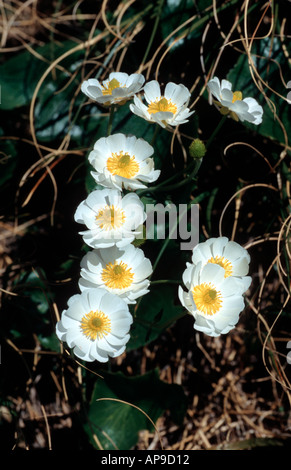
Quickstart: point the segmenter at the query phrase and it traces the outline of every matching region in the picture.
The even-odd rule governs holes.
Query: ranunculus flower
[[[263,109],[254,98],[250,97],[243,98],[243,95],[241,91],[232,92],[232,85],[228,80],[223,79],[220,84],[219,78],[215,77],[209,81],[207,85],[211,93],[216,99],[215,104],[219,106],[220,112],[224,115],[228,114],[237,121],[239,120],[243,122],[247,121],[256,125],[260,124],[262,121]]]
[[[73,349],[74,354],[81,359],[90,362],[96,360],[103,363],[122,354],[130,337],[129,332],[133,320],[126,303],[120,298],[104,289],[91,289],[71,297],[68,302],[68,308],[62,312],[61,318],[56,327],[56,332],[57,336],[62,342],[66,342],[69,347]]]
[[[85,255],[81,262],[81,277],[79,281],[79,286],[82,291],[92,288],[103,288],[119,296],[129,304],[135,304],[137,298],[142,296],[149,292],[148,287],[150,282],[147,278],[152,274],[152,266],[150,260],[146,258],[143,251],[130,244],[121,249],[116,247],[107,248],[99,250],[93,250]]]
[[[112,188],[116,188],[120,190],[124,188],[134,190],[147,187],[144,183],[150,183],[156,180],[160,174],[160,170],[154,170],[154,159],[150,158],[154,151],[153,147],[143,139],[118,133],[105,137],[100,138],[95,144],[93,149],[89,155],[89,161],[95,169],[91,173],[96,182],[105,187]]]
[[[81,91],[92,100],[102,105],[107,106],[114,104],[123,104],[141,90],[145,81],[144,75],[135,73],[130,75],[126,73],[120,72],[113,72],[109,74],[109,78],[101,82],[97,79],[91,78],[83,82],[81,86]]]
[[[188,105],[190,97],[191,96],[189,90],[182,84],[177,84],[170,82],[165,86],[164,94],[161,93],[160,85],[156,80],[152,80],[144,85],[144,95],[147,105],[142,102],[137,96],[134,96],[134,103],[130,104],[130,108],[133,113],[147,120],[148,121],[157,123],[164,128],[168,125],[173,126],[188,122],[189,117],[194,113],[194,111],[190,112]]]
[[[122,197],[121,191],[110,189],[104,189],[102,190],[95,190],[89,194],[87,198],[79,204],[75,213],[75,221],[87,226],[87,230],[80,232],[83,237],[84,242],[92,248],[104,248],[114,246],[123,247],[130,243],[137,237],[142,235],[142,225],[146,218],[143,204],[138,196],[134,193],[129,193]]]
[[[246,291],[250,285],[251,279],[247,274],[248,274],[250,260],[250,256],[246,249],[234,241],[229,241],[228,237],[219,237],[217,238],[211,238],[195,246],[193,250],[192,259],[192,264],[197,265],[200,261],[203,266],[209,263],[217,264],[224,268],[225,272],[225,277],[234,276],[238,278],[242,282],[244,291]]]
[[[232,276],[225,277],[225,269],[218,264],[208,263],[202,267],[201,261],[197,265],[189,265],[183,274],[183,281],[186,287],[186,292],[180,285],[178,293],[181,304],[194,316],[194,329],[205,333],[210,336],[217,336],[227,333],[234,328],[239,319],[239,315],[245,307],[243,293],[245,286],[240,279]]]

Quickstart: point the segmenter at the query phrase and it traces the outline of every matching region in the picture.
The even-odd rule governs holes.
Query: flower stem
[[[160,128],[160,127],[157,123],[156,125],[153,136],[151,140],[151,145],[153,146],[155,142],[159,132]]]
[[[110,136],[112,131],[113,120],[115,111],[115,107],[113,104],[110,109],[109,120],[107,130],[107,136]]]
[[[181,284],[181,281],[179,280],[175,280],[161,279],[163,280],[159,280],[151,281],[151,285],[162,284]]]
[[[150,277],[151,278],[162,256],[170,241],[173,234],[176,230],[179,221],[177,221],[177,224],[172,224],[174,225],[169,233],[168,237],[165,240],[157,256],[154,264],[152,269],[152,273]],[[187,213],[193,202],[190,202],[180,215],[179,218],[180,219]]]
[[[147,58],[151,48],[154,38],[156,34],[162,11],[164,0],[159,0],[159,2],[156,8],[156,16],[154,25],[152,29],[151,37],[149,39],[146,51],[142,60],[141,65],[145,64]]]
[[[167,185],[167,184],[181,174],[185,172],[185,170],[184,169],[159,184],[160,185],[150,187],[146,189],[139,192],[139,196],[147,192],[156,192],[154,191],[160,192],[178,189],[178,188],[183,186],[196,176],[202,162],[202,159],[199,159],[195,160],[194,165],[190,165],[189,169],[190,171],[191,166],[193,166],[192,170],[187,178],[172,184],[173,185]]]
[[[173,184],[172,185],[164,186],[161,188],[158,189],[161,191],[165,191],[174,190],[183,186],[188,183],[189,183],[189,181],[195,177],[200,167],[202,160],[203,159],[199,159],[194,162],[194,167],[193,169],[187,178],[183,180]]]
[[[222,127],[228,115],[224,115],[217,126],[212,134],[209,139],[206,145],[207,149],[208,149],[216,136]]]

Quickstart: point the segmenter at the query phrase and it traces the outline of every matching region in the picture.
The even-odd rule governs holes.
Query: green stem
[[[147,48],[141,63],[141,67],[145,63],[151,48],[157,29],[160,19],[162,11],[164,0],[160,0],[158,5],[157,8],[157,13],[154,25],[152,31],[151,36],[148,42]]]
[[[200,160],[195,160],[194,164],[194,168],[187,178],[174,184],[163,187],[158,190],[163,191],[165,191],[174,190],[183,186],[188,183],[189,183],[189,181],[195,177],[199,169],[202,162],[202,159],[198,159]]]
[[[160,129],[160,125],[158,124],[156,124],[156,125],[153,136],[151,141],[151,145],[153,146],[155,142],[158,135]]]
[[[176,224],[172,229],[168,236],[165,240],[161,249],[156,259],[152,269],[152,273],[149,277],[149,281],[150,280],[166,248],[171,238],[171,236],[176,230]],[[155,281],[151,281],[151,284],[156,284],[169,282],[177,284],[177,281],[173,281],[167,280],[169,281],[163,280],[159,280]],[[134,314],[135,315],[138,308],[143,298],[144,297],[140,297],[137,301],[137,302]],[[192,202],[188,204],[186,209],[185,209],[180,217],[180,218],[186,213],[193,203],[194,202]]]
[[[208,149],[216,136],[222,127],[225,122],[226,119],[228,115],[224,115],[217,126],[212,134],[209,139],[206,145],[207,150]]]
[[[176,230],[176,229],[178,222],[177,222],[170,232],[161,249],[156,258],[154,265],[153,264],[152,276],[168,244],[170,240],[172,235]],[[194,202],[192,202],[188,204],[186,210],[185,208],[181,215],[180,213],[179,219],[181,219],[187,212],[193,203]]]
[[[185,184],[189,183],[189,181],[195,177],[201,165],[202,161],[202,159],[198,159],[194,161],[194,167],[191,172],[187,178],[180,181],[171,185],[167,185],[167,184],[181,174],[185,172],[185,170],[184,169],[169,178],[158,185],[156,186],[150,187],[146,189],[139,192],[139,196],[147,192],[164,191],[174,190],[185,185]],[[189,166],[193,166],[193,164]]]
[[[109,120],[107,130],[107,136],[110,136],[112,131],[113,120],[115,111],[115,105],[111,105],[109,117]]]

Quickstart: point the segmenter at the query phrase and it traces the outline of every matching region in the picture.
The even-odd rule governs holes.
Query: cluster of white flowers
[[[123,104],[128,100],[133,98],[135,104],[130,104],[129,108],[135,114],[150,122],[157,123],[162,127],[173,126],[188,122],[188,119],[195,111],[190,112],[188,106],[191,94],[188,89],[182,84],[176,84],[170,81],[165,87],[164,95],[162,95],[159,83],[155,80],[150,81],[143,86],[145,79],[141,74],[133,74],[129,76],[126,73],[114,72],[109,75],[109,78],[101,83],[96,79],[90,79],[82,83],[81,89],[86,96],[104,106],[117,105]],[[145,105],[137,95],[142,88],[147,105]]]
[[[192,263],[188,263],[183,275],[183,281],[187,290],[186,292],[179,286],[179,297],[182,304],[194,317],[194,328],[211,336],[218,336],[229,332],[238,323],[239,315],[245,306],[243,295],[249,287],[251,282],[251,277],[247,275],[249,267],[250,257],[247,251],[237,243],[233,241],[229,241],[227,237],[219,237],[210,239],[197,245],[193,250]]]
[[[91,99],[104,106],[117,105],[123,104],[128,100],[133,98],[134,103],[129,106],[131,111],[135,114],[150,122],[156,123],[163,127],[172,126],[176,126],[188,122],[189,117],[195,112],[189,110],[190,91],[182,84],[177,84],[170,82],[166,84],[164,94],[162,94],[160,84],[155,80],[150,81],[144,85],[145,80],[142,74],[129,74],[118,72],[112,72],[109,76],[109,78],[101,83],[96,79],[90,79],[83,82],[81,88],[84,94]],[[228,115],[235,120],[246,121],[257,125],[262,122],[263,110],[254,98],[248,97],[244,98],[241,91],[232,91],[232,84],[228,81],[224,79],[220,82],[219,78],[215,77],[207,82],[207,87],[211,94],[215,98],[214,103],[219,107],[220,111],[223,115]],[[138,93],[143,91],[146,104],[138,97]]]
[[[129,332],[133,320],[129,308],[129,304],[135,304],[137,298],[146,294],[150,283],[148,279],[152,272],[151,261],[145,257],[143,251],[132,244],[136,237],[143,235],[143,224],[146,218],[143,203],[135,192],[130,192],[124,195],[123,190],[133,190],[146,187],[145,183],[153,182],[159,177],[160,171],[154,169],[153,153],[155,149],[143,139],[119,134],[99,138],[89,156],[89,161],[93,168],[92,175],[96,182],[105,189],[93,190],[85,200],[80,203],[75,212],[75,221],[85,226],[86,230],[80,232],[85,243],[92,249],[81,260],[81,272],[79,282],[80,293],[71,297],[68,302],[68,308],[62,312],[62,316],[56,327],[56,334],[60,340],[67,343],[77,357],[87,361],[107,362],[110,357],[114,358],[123,353],[130,337]],[[144,77],[139,74],[112,73],[101,85],[98,80],[91,79],[83,83],[81,89],[90,98],[105,106],[124,103],[140,90],[144,82]]]
[[[91,173],[95,181],[103,188],[92,191],[85,200],[80,203],[75,212],[75,221],[85,226],[86,230],[80,232],[85,243],[92,249],[81,260],[81,271],[79,283],[80,293],[72,296],[56,327],[57,337],[75,351],[75,355],[84,360],[106,362],[109,357],[117,357],[125,350],[132,321],[129,305],[136,303],[136,299],[149,292],[149,277],[152,273],[151,261],[145,257],[143,251],[132,244],[136,237],[141,236],[146,215],[143,204],[135,191],[158,179],[160,172],[154,168],[153,147],[143,139],[118,133],[98,139],[88,157],[93,169]],[[195,318],[194,328],[212,336],[228,332],[237,323],[239,314],[244,307],[243,294],[250,286],[250,277],[246,277],[250,257],[242,247],[223,236],[198,245],[193,251],[192,263],[188,265],[182,277],[188,292],[179,289],[179,296],[182,304]],[[134,114],[163,127],[185,124],[194,112],[189,110],[190,91],[183,85],[170,82],[165,86],[164,95],[156,79],[146,83],[143,75],[114,72],[102,83],[95,78],[82,82],[81,90],[87,97],[105,107],[122,105],[129,100],[133,99],[130,109]],[[216,77],[208,82],[208,86],[223,114],[228,114],[233,118],[258,124],[262,121],[262,109],[253,98],[242,99],[241,92],[231,92],[231,84],[224,79],[221,84]],[[146,104],[136,95],[143,91]]]

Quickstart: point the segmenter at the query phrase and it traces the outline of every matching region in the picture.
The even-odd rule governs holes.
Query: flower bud
[[[203,158],[206,153],[206,148],[204,144],[200,139],[197,138],[193,140],[189,147],[189,152],[192,158],[193,157],[195,159],[199,159]]]

